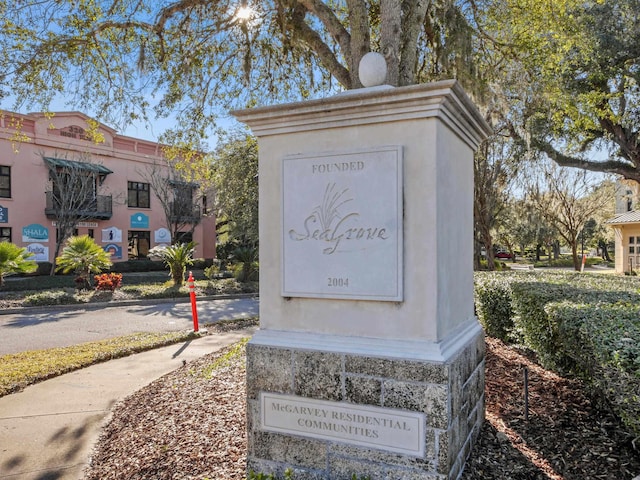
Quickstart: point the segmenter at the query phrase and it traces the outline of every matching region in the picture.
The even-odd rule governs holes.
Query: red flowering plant
[[[122,280],[122,274],[116,273],[104,273],[106,274],[95,275],[94,279],[96,283],[96,290],[101,291],[114,291],[121,286]]]

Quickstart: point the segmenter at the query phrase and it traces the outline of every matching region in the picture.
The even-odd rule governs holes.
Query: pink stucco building
[[[161,165],[169,171],[162,159],[162,145],[149,141],[120,135],[110,127],[95,122],[84,114],[76,112],[61,112],[52,116],[39,113],[25,114],[3,112],[0,116],[0,240],[26,247],[35,254],[38,261],[53,261],[57,233],[56,210],[60,201],[56,195],[61,189],[51,169],[62,171],[70,164],[92,178],[92,191],[82,194],[89,197],[80,222],[76,226],[76,234],[89,234],[106,250],[111,252],[113,262],[146,257],[148,250],[154,246],[170,244],[172,227],[149,181],[148,172],[154,165]],[[207,211],[206,196],[198,194],[199,186],[182,182],[168,182],[172,197],[171,215],[179,215],[184,226],[184,240],[192,240],[197,244],[195,258],[214,258],[216,243],[215,220],[212,213]],[[196,226],[190,235],[192,225]]]

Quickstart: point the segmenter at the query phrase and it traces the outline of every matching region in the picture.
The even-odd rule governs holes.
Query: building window
[[[635,247],[631,246],[629,248],[629,254],[633,254],[635,253],[634,251]]]
[[[89,237],[93,239],[94,237],[94,229],[90,228],[89,230],[88,228],[88,233],[87,233]]]
[[[150,247],[150,231],[128,231],[128,255],[129,259],[143,259],[147,257]]]
[[[177,237],[176,239],[177,243],[189,243],[193,241],[193,233],[191,232],[177,232]]]
[[[149,183],[136,182],[128,181],[128,207],[145,208],[150,208],[150,187]]]
[[[171,222],[176,223],[199,223],[201,216],[201,210],[200,206],[194,203],[194,192],[196,191],[197,185],[193,183],[178,181],[169,181],[173,188],[174,199],[170,204],[170,214]]]
[[[0,197],[7,198],[11,198],[11,167],[7,166],[0,166]]]
[[[636,237],[633,236],[629,237],[629,244],[634,244],[635,238]]]
[[[3,227],[1,228],[0,229],[0,242],[11,242],[12,240],[12,231],[11,227]]]

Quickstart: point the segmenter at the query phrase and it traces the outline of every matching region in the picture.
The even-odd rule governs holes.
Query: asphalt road
[[[0,315],[0,355],[24,351],[67,346],[125,335],[137,332],[153,332],[193,330],[193,320],[190,302],[184,303],[160,303],[129,306],[89,307],[80,309],[60,307],[26,311],[14,314]],[[245,318],[259,315],[259,298],[241,298],[237,299],[203,300],[197,301],[199,325],[225,319]]]

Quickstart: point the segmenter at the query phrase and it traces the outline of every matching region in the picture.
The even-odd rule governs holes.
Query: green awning
[[[54,167],[74,169],[84,170],[96,173],[100,175],[107,175],[114,172],[106,167],[100,164],[73,161],[65,159],[61,159],[49,157],[44,157],[45,162],[50,166]]]

